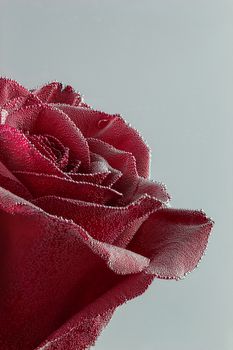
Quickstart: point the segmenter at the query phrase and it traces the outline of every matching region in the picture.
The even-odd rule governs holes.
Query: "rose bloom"
[[[0,350],[68,350],[87,349],[93,344],[103,328],[109,321],[115,309],[120,305],[144,292],[155,277],[166,279],[180,279],[195,268],[204,252],[213,222],[203,211],[169,208],[168,203],[170,198],[163,184],[149,180],[150,151],[136,130],[129,126],[121,116],[107,114],[93,109],[82,101],[82,97],[69,86],[63,87],[61,83],[53,82],[31,92],[12,80],[4,78],[0,79],[0,108],[1,114],[0,137],[0,198],[1,256],[0,273],[1,282],[0,295]]]

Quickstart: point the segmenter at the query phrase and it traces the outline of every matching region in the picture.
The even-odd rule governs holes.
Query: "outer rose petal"
[[[134,225],[135,221],[142,223],[148,217],[150,213],[162,207],[162,203],[155,200],[155,199],[145,196],[125,207],[115,207],[100,205],[73,200],[51,196],[49,197],[44,197],[33,200],[33,203],[45,210],[45,211],[55,215],[65,217],[72,220],[81,226],[93,236],[96,239],[109,243],[113,243],[122,232],[133,225]]]
[[[188,210],[165,208],[167,209],[161,209],[151,215],[146,222],[143,223],[128,248],[151,259],[151,263],[147,272],[155,275],[160,278],[171,279],[180,279],[195,268],[200,260],[206,248],[209,235],[213,225],[212,220],[206,217],[206,215],[201,211]]]
[[[61,327],[67,331],[66,322],[73,318],[77,318],[77,324],[80,330],[81,317],[87,319],[91,316],[90,312],[94,315],[108,313],[118,305],[141,292],[146,287],[143,282],[136,287],[127,276],[132,274],[138,276],[149,265],[149,259],[124,249],[94,240],[80,227],[71,222],[47,214],[38,208],[5,190],[0,189],[1,246],[5,243],[5,249],[2,257],[4,269],[1,278],[2,283],[0,303],[0,348],[6,350],[30,350],[37,346],[54,332]],[[93,341],[96,334],[92,334],[88,346]],[[121,286],[126,280],[126,284],[121,291]],[[70,349],[75,349],[74,345],[70,344]],[[89,321],[90,327],[93,322],[93,318]],[[102,294],[106,294],[106,298],[101,298]],[[80,340],[79,349],[82,349]],[[108,294],[112,297],[108,299]],[[116,289],[113,293],[112,288]],[[122,292],[117,293],[118,289]]]
[[[83,105],[83,102],[82,97],[79,93],[74,91],[72,87],[68,85],[63,88],[62,84],[58,82],[52,82],[45,85],[40,88],[33,91],[33,94],[37,96],[41,101],[48,103],[62,103],[75,106]]]
[[[25,97],[26,96],[20,96],[12,99],[6,102],[3,109],[5,114],[9,115],[10,114],[18,110],[23,107],[25,108],[26,107],[33,105],[37,105],[40,103],[41,103],[38,98],[30,93]],[[3,125],[5,123],[4,121]]]
[[[92,317],[85,317],[81,318],[77,317],[75,321],[75,326],[69,326],[69,322],[59,329],[38,347],[34,350],[62,350],[66,349],[73,350],[71,349],[80,350],[89,349],[90,345],[94,345],[95,340],[99,335],[102,330],[107,324],[111,318],[114,311],[113,309],[106,312],[96,315]]]
[[[138,179],[137,186],[133,192],[127,194],[131,201],[141,197],[145,193],[163,202],[168,202],[171,198],[167,191],[166,186],[162,183],[156,181],[150,180],[141,177]]]
[[[143,273],[140,273],[124,277],[118,277],[118,280],[109,290],[94,301],[85,308],[78,314],[68,320],[63,326],[59,328],[52,334],[37,348],[34,350],[62,350],[66,349],[73,350],[81,350],[88,349],[90,345],[94,345],[95,341],[99,334],[98,329],[101,330],[106,324],[105,312],[110,317],[113,312],[117,307],[138,296],[144,293],[153,280],[154,276]],[[99,327],[92,328],[96,318],[99,323]],[[101,319],[104,322],[101,324]]]
[[[132,153],[136,160],[138,174],[143,177],[148,177],[150,164],[150,153],[149,149],[136,130],[130,126],[118,115],[112,115],[86,108],[69,106],[64,104],[55,104],[56,107],[65,112],[81,131],[85,137],[90,137],[97,138],[112,145],[117,149]]]
[[[0,78],[0,109],[3,108],[6,103],[10,101],[9,100],[20,97],[26,97],[29,93],[29,91],[15,81],[7,78]]]

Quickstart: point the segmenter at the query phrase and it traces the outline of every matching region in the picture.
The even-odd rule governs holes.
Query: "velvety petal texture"
[[[155,278],[180,279],[196,267],[205,251],[213,223],[202,210],[175,209],[168,207],[170,197],[164,184],[149,179],[150,151],[138,132],[121,117],[94,110],[84,102],[82,96],[70,86],[64,86],[58,82],[52,82],[30,91],[12,79],[0,78],[0,85],[0,276],[1,280],[0,297],[0,350],[85,350],[92,346],[118,306],[143,293]]]

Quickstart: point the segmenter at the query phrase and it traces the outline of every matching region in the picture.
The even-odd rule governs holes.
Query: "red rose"
[[[213,223],[203,212],[168,208],[169,197],[164,186],[148,179],[150,155],[149,150],[138,133],[118,115],[111,115],[94,110],[84,103],[79,95],[69,86],[64,87],[56,81],[36,90],[29,91],[14,81],[2,78],[0,82],[0,102],[1,114],[0,137],[0,215],[1,235],[0,350],[44,350],[85,349],[92,345],[102,329],[110,319],[116,307],[130,299],[143,293],[154,278],[179,279],[195,267],[204,252]]]

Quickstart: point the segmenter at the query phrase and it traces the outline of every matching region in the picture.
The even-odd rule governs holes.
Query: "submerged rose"
[[[79,95],[69,86],[63,88],[61,84],[54,82],[30,92],[13,80],[2,78],[0,82],[0,108],[1,114],[0,137],[0,221],[1,233],[0,350],[65,350],[89,349],[118,306],[143,293],[154,278],[179,279],[195,268],[205,250],[213,222],[201,211],[173,209],[167,207],[169,196],[163,184],[148,180],[150,155],[149,150],[137,132],[118,115],[111,115],[94,110],[84,103]]]

